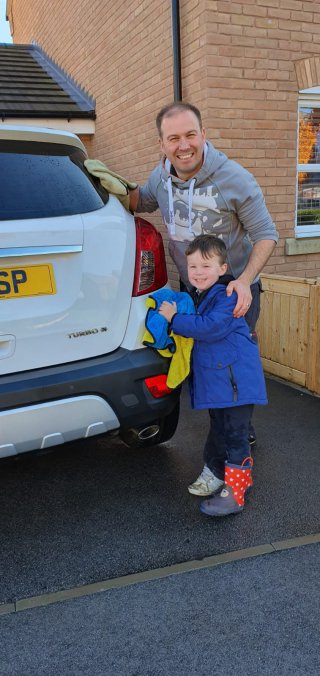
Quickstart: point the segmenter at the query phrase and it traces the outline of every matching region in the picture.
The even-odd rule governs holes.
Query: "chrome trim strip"
[[[0,248],[0,258],[15,257],[37,256],[42,255],[62,254],[69,253],[79,253],[83,251],[83,245],[62,245],[60,246],[46,246],[38,247],[4,248]]]

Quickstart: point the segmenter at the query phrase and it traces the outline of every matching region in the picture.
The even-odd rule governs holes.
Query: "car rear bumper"
[[[0,377],[0,456],[11,455],[38,448],[44,448],[75,439],[91,436],[120,428],[143,427],[169,414],[175,406],[180,394],[179,388],[167,395],[157,399],[153,398],[144,383],[144,378],[168,372],[169,361],[150,349],[130,351],[120,348],[115,352],[106,356],[48,368]]]

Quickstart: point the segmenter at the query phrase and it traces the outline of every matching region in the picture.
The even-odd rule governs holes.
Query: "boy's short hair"
[[[213,253],[219,257],[219,261],[221,265],[227,262],[227,250],[223,240],[214,235],[204,234],[198,236],[188,244],[188,246],[185,252],[186,256],[188,256],[198,251],[199,251],[204,258],[209,258]]]

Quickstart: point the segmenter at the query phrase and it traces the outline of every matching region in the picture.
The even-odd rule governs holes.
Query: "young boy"
[[[200,235],[191,242],[186,250],[189,281],[195,288],[193,293],[197,314],[178,314],[176,303],[162,302],[158,312],[166,318],[175,334],[193,338],[192,367],[189,383],[192,407],[198,409],[209,408],[210,428],[204,450],[205,467],[199,477],[188,489],[192,494],[211,497],[200,504],[200,511],[211,516],[222,516],[243,511],[245,491],[252,485],[251,468],[252,462],[248,440],[250,421],[254,404],[267,404],[265,382],[257,344],[252,338],[245,319],[232,317],[237,300],[236,292],[228,297],[225,290],[232,277],[227,274],[227,252],[223,241],[212,235]]]

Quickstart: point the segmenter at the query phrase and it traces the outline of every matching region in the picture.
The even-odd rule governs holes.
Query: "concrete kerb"
[[[217,566],[250,558],[273,554],[281,551],[313,544],[320,543],[320,533],[316,533],[266,544],[207,557],[200,560],[193,560],[164,567],[102,581],[46,594],[20,599],[12,603],[0,605],[0,616],[6,615],[33,608],[43,607],[51,604],[61,602],[129,586],[175,575]]]

